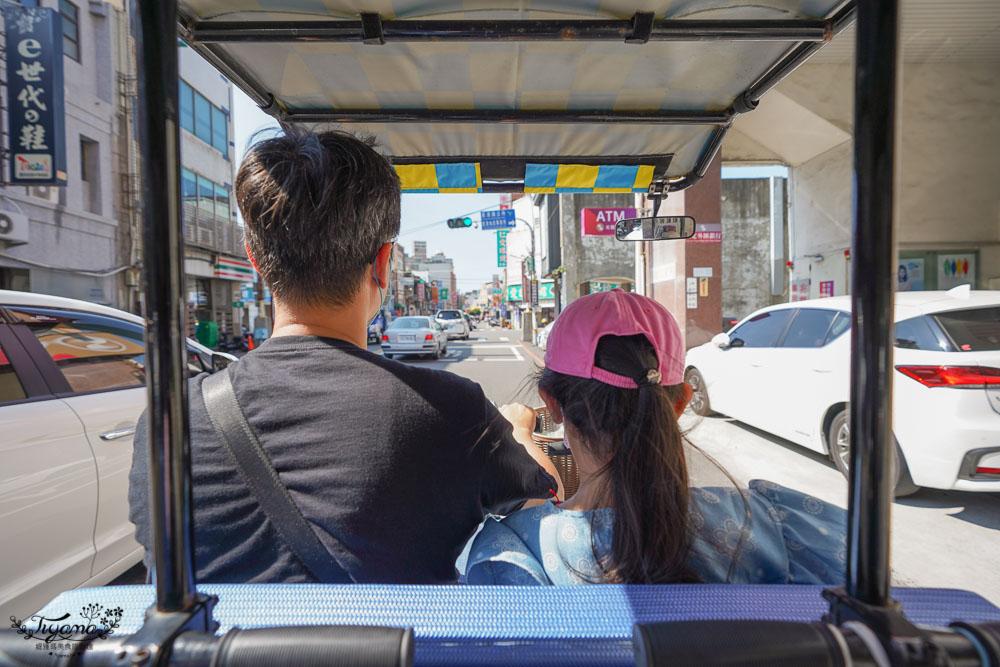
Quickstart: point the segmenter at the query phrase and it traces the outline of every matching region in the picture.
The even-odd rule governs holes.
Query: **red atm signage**
[[[597,236],[613,236],[615,232],[615,225],[620,220],[637,217],[637,210],[633,208],[583,208],[581,212],[581,235],[586,236],[590,235]]]

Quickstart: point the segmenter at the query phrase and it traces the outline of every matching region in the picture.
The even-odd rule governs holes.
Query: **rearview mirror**
[[[684,239],[691,238],[695,233],[696,225],[695,218],[688,216],[662,216],[660,217],[646,217],[620,220],[616,223],[615,236],[618,241],[651,241]]]

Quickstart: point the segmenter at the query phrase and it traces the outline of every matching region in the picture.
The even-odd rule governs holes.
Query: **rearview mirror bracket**
[[[651,182],[649,187],[647,196],[651,198],[653,202],[652,216],[656,217],[662,200],[666,198],[667,194],[666,187],[666,181],[663,179],[659,179]]]

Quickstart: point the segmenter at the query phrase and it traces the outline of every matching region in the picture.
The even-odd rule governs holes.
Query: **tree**
[[[469,315],[475,317],[479,316],[481,314],[481,310],[477,307],[474,307],[469,310]]]

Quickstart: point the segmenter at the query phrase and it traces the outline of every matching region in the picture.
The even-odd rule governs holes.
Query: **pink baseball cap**
[[[663,305],[650,298],[618,289],[607,292],[595,293],[574,300],[556,319],[546,345],[545,364],[548,369],[572,376],[595,379],[619,388],[635,388],[639,386],[635,379],[614,373],[595,366],[595,357],[598,341],[605,335],[624,336],[644,334],[656,351],[660,384],[667,386],[683,383],[684,352],[682,335],[676,319]],[[654,372],[647,376],[651,382],[656,380]]]

